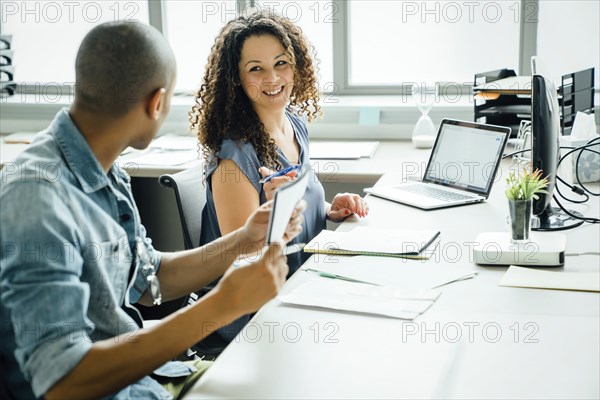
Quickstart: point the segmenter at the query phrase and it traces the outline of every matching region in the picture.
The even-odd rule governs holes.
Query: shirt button
[[[118,243],[114,243],[112,247],[113,251],[113,252],[117,252],[119,249],[119,243],[117,242]]]

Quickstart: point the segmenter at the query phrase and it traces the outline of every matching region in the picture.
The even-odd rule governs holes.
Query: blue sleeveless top
[[[243,173],[245,177],[254,187],[259,196],[260,204],[266,203],[266,199],[262,185],[258,182],[263,178],[257,170],[262,166],[252,144],[237,140],[227,139],[222,142],[220,151],[216,158],[209,158],[206,173],[206,191],[207,203],[203,212],[201,240],[200,246],[208,243],[222,236],[218,222],[212,190],[211,177],[218,165],[219,160],[232,160]],[[324,190],[321,184],[316,177],[313,170],[305,170],[309,164],[309,143],[306,118],[298,115],[294,110],[288,109],[285,113],[293,127],[295,138],[299,146],[299,162],[303,167],[302,174],[311,174],[304,198],[308,206],[304,213],[303,231],[290,243],[308,243],[326,227],[326,216]],[[308,253],[299,252],[288,256],[288,264],[290,268],[290,275],[298,269],[309,257]],[[289,161],[278,147],[278,156],[283,169],[295,164]]]

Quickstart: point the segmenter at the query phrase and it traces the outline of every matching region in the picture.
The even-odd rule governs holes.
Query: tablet
[[[304,173],[301,173],[300,177],[293,181],[281,186],[276,190],[272,207],[267,233],[267,243],[270,244],[282,240],[289,221],[297,203],[302,199],[306,190],[310,174],[310,168],[305,168]]]

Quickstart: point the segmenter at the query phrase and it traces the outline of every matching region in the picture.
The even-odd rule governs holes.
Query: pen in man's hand
[[[293,171],[299,170],[301,166],[300,164],[296,164],[296,165],[291,166],[279,171],[260,180],[259,183],[263,184],[268,182],[272,179],[276,177],[284,176]]]

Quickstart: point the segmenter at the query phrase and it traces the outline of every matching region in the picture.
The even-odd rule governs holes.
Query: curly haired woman
[[[310,168],[307,122],[315,118],[320,112],[316,73],[312,55],[314,51],[305,38],[301,30],[287,19],[272,13],[262,12],[230,21],[221,31],[212,48],[201,87],[196,96],[196,103],[190,114],[190,124],[204,147],[207,205],[203,213],[201,242],[206,243],[240,227],[251,213],[261,204],[272,198],[276,187],[292,179],[294,174],[275,178],[264,184],[258,182],[264,177],[284,168],[297,164],[302,166],[302,173],[312,174],[304,198],[308,204],[302,233],[294,241],[307,243],[325,227],[326,219],[338,222],[353,214],[363,217],[368,214],[368,206],[360,196],[352,194],[338,194],[331,204],[325,203],[323,187]],[[287,258],[291,274],[306,260],[299,252]]]

